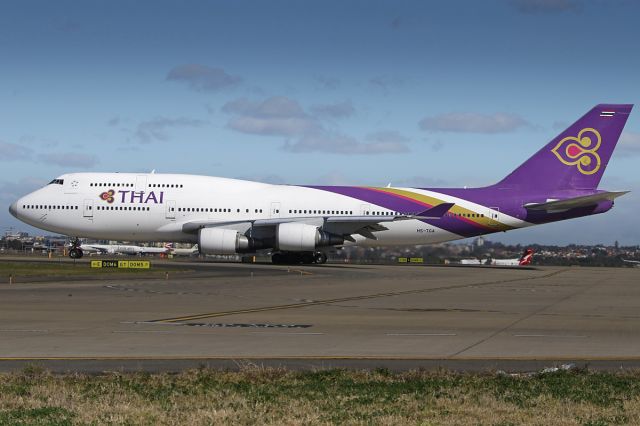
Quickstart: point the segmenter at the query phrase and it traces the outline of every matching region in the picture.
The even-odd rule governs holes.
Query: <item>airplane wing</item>
[[[212,227],[231,227],[236,225],[249,224],[254,228],[262,228],[275,227],[280,223],[298,222],[312,224],[317,226],[330,233],[341,235],[349,241],[355,241],[351,235],[358,234],[370,239],[377,239],[371,232],[388,230],[383,224],[396,221],[415,219],[440,219],[455,203],[442,203],[423,211],[415,214],[387,216],[368,215],[358,216],[320,216],[289,218],[281,218],[229,221],[214,221],[208,220],[185,222],[182,227],[183,232],[194,233],[203,228]]]
[[[554,212],[559,212],[581,207],[586,207],[596,205],[598,202],[607,200],[612,201],[616,198],[630,192],[628,191],[619,191],[617,192],[603,192],[591,195],[577,197],[565,199],[548,201],[544,203],[528,203],[523,206],[528,210]]]

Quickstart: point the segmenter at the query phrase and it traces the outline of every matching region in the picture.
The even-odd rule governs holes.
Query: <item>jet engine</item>
[[[277,226],[276,235],[277,248],[282,251],[313,251],[319,247],[339,245],[344,243],[344,238],[324,231],[315,226],[302,223],[292,222],[282,223]]]
[[[199,235],[198,246],[201,254],[225,254],[248,253],[253,252],[256,250],[270,247],[267,241],[250,238],[232,229],[216,228],[204,228],[199,231]]]

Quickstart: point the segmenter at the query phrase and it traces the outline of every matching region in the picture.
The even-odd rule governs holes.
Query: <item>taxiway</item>
[[[13,284],[0,283],[0,370],[14,370],[34,363],[56,370],[174,370],[202,365],[234,369],[246,363],[299,368],[343,367],[354,368],[384,367],[395,369],[448,367],[454,369],[531,369],[566,362],[606,369],[640,366],[640,291],[637,268],[551,268],[517,269],[414,266],[379,266],[327,265],[312,267],[206,263],[179,263],[186,271],[151,277],[105,275],[98,278],[25,278]]]

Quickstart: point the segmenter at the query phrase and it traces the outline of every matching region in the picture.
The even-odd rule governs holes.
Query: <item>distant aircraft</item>
[[[525,250],[520,258],[508,259],[491,259],[491,265],[502,266],[525,266],[531,264],[534,252],[532,249],[527,248]]]
[[[196,244],[192,246],[193,247],[187,249],[177,248],[174,247],[174,244],[170,244],[170,249],[169,254],[171,254],[177,256],[192,256],[200,253],[199,252],[198,245]]]
[[[602,213],[612,209],[615,198],[627,193],[604,191],[597,188],[633,105],[601,104],[593,108],[497,184],[480,188],[404,188],[394,187],[274,185],[240,180],[180,174],[100,173],[69,173],[55,178],[46,186],[19,199],[10,206],[10,213],[29,225],[70,236],[113,240],[196,242],[202,254],[229,254],[271,251],[273,263],[325,263],[327,258],[326,251],[342,246],[420,245],[454,240]],[[72,258],[83,257],[82,247],[76,243],[69,253]],[[503,162],[496,152],[493,163],[477,166],[496,169]],[[453,164],[452,173],[457,173],[462,166]]]
[[[632,264],[635,267],[640,267],[640,261],[632,260],[621,259],[624,261],[622,262],[624,262]]]
[[[132,245],[106,245],[82,243],[79,247],[86,252],[104,254],[123,254],[134,255],[170,253],[171,249],[170,245],[168,244],[161,248],[157,247],[148,247]]]

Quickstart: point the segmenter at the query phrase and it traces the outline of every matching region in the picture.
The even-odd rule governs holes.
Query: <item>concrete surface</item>
[[[59,277],[22,279],[16,284],[0,283],[0,370],[17,369],[35,363],[56,370],[172,370],[203,365],[234,369],[246,362],[297,368],[319,368],[337,366],[352,368],[386,367],[394,369],[428,368],[525,370],[569,362],[605,369],[640,367],[640,268],[554,268],[520,269],[411,266],[373,266],[329,265],[305,267],[180,262],[191,272],[170,272],[170,278],[106,276],[68,280]]]

